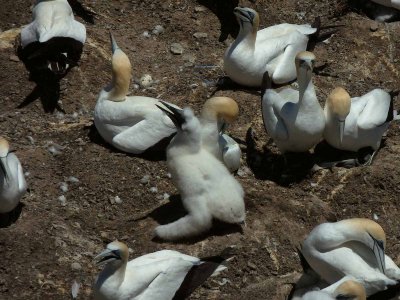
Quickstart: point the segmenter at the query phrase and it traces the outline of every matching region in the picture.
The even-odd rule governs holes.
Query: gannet
[[[312,74],[315,57],[313,53],[309,52],[301,52],[296,55],[295,62],[299,87],[299,91],[289,88],[284,89],[278,93],[270,88],[271,83],[267,73],[263,77],[262,114],[265,128],[268,133],[273,139],[282,153],[289,152],[303,152],[307,151],[319,142],[322,137],[325,125],[325,120],[323,112],[317,98],[312,80]]]
[[[363,285],[356,281],[350,279],[346,277],[345,280],[341,280],[329,287],[320,291],[312,291],[305,294],[301,299],[304,300],[338,300],[342,299],[361,300],[366,300],[366,293]]]
[[[19,56],[25,64],[30,72],[49,68],[54,74],[63,75],[79,61],[86,38],[86,30],[84,25],[74,19],[72,9],[67,0],[37,0],[33,10],[33,21],[21,30]]]
[[[165,111],[177,127],[177,134],[172,140],[167,149],[167,164],[173,180],[181,195],[183,205],[188,212],[186,216],[170,224],[158,226],[155,230],[155,235],[165,240],[174,240],[182,238],[188,238],[206,231],[212,226],[212,217],[228,223],[244,223],[245,217],[244,193],[240,184],[230,173],[220,160],[202,146],[202,128],[200,122],[194,115],[192,110],[188,108],[181,111],[164,103],[168,110],[160,106],[161,110]]]
[[[153,300],[184,299],[196,288],[202,284],[208,277],[217,275],[226,268],[221,262],[203,261],[198,258],[183,254],[179,252],[170,250],[163,250],[141,256],[128,262],[129,251],[127,246],[121,242],[115,241],[108,244],[105,250],[95,257],[98,265],[105,265],[98,277],[94,286],[94,299],[99,300],[132,300],[136,299],[145,300]]]
[[[224,57],[224,68],[228,76],[234,81],[242,85],[254,87],[260,87],[262,82],[263,74],[267,71],[274,83],[281,84],[294,80],[296,77],[296,70],[293,62],[297,53],[306,50],[309,36],[317,32],[317,28],[313,28],[310,24],[298,25],[285,23],[273,26],[257,31],[259,26],[259,15],[255,10],[248,8],[236,7],[234,12],[240,25],[240,30],[236,39],[233,43],[226,51]]]
[[[400,277],[400,270],[391,259],[385,254],[386,240],[385,233],[381,226],[372,220],[359,218],[354,218],[332,223],[323,223],[314,228],[304,242],[301,251],[307,261],[313,270],[324,280],[330,285],[340,280],[345,276],[350,276],[363,285],[368,296],[385,289],[389,286],[396,284]]]
[[[118,149],[133,154],[139,154],[176,132],[175,126],[169,118],[161,111],[157,108],[156,104],[162,105],[158,99],[141,96],[127,96],[131,77],[131,66],[130,61],[126,54],[120,49],[111,34],[112,52],[112,82],[100,92],[94,112],[94,122],[97,129],[103,139]]]
[[[357,151],[363,148],[369,147],[376,151],[379,149],[382,137],[389,125],[389,123],[393,118],[393,100],[390,94],[381,89],[375,89],[368,93],[360,97],[351,98],[345,89],[337,86],[328,97],[324,109],[326,124],[324,134],[325,140],[332,146],[338,149],[350,151]],[[368,162],[372,162],[373,154]]]
[[[387,7],[391,7],[400,10],[400,0],[373,0],[371,1]]]
[[[239,107],[234,99],[227,97],[214,97],[207,100],[204,105],[202,110],[200,119],[202,127],[202,145],[216,157],[221,160],[230,171],[233,172],[239,169],[240,165],[241,151],[238,143],[229,136],[223,133],[227,123],[233,122],[237,118],[239,111]]]
[[[17,157],[14,153],[10,152],[9,144],[7,140],[0,136],[0,213],[7,213],[13,210],[18,204],[20,200],[27,190],[27,186],[21,164]]]

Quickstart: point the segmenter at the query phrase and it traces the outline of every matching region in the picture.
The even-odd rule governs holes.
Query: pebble
[[[153,83],[153,79],[152,79],[151,75],[147,74],[144,74],[139,80],[139,84],[142,88],[146,88],[150,87]]]
[[[206,7],[202,6],[195,6],[194,11],[197,12],[202,12],[206,11]]]
[[[71,176],[67,178],[67,182],[68,181],[72,183],[79,183],[79,179],[73,176]]]
[[[374,23],[370,26],[370,31],[372,32],[376,32],[379,28],[378,24]]]
[[[373,215],[373,219],[376,221],[379,219],[378,215],[374,213]]]
[[[164,193],[163,195],[163,199],[166,200],[167,200],[171,197],[170,196],[168,193]]]
[[[60,201],[61,206],[66,206],[66,197],[63,195],[62,195],[58,197],[58,201]]]
[[[164,32],[164,27],[160,25],[156,25],[152,31],[152,32],[154,35],[158,35]]]
[[[148,190],[152,193],[157,193],[158,192],[158,188],[156,187],[152,187]]]
[[[173,54],[180,55],[184,52],[184,50],[183,46],[179,43],[172,43],[170,47],[170,50]]]
[[[141,184],[148,184],[150,180],[150,176],[149,175],[145,175],[145,177],[144,175],[140,181]]]
[[[60,186],[60,190],[65,193],[68,191],[68,184],[65,182],[61,182],[59,188]]]
[[[151,36],[148,31],[144,31],[142,34],[143,37],[148,38]]]
[[[10,61],[17,62],[19,62],[20,61],[18,57],[17,56],[13,54],[14,55],[12,55],[9,57]]]
[[[208,34],[203,32],[197,32],[193,34],[194,37],[198,39],[205,38],[209,37],[208,36]]]
[[[71,264],[71,269],[75,271],[81,270],[82,268],[82,266],[77,262],[75,262]]]
[[[114,200],[116,204],[121,204],[122,203],[122,199],[118,196],[115,196]]]
[[[27,136],[28,141],[33,145],[35,144],[35,142],[32,136]]]

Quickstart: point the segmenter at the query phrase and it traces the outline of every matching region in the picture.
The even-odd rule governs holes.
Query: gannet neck
[[[305,51],[299,52],[296,56],[295,61],[297,77],[298,82],[299,86],[299,102],[302,101],[306,92],[311,92],[315,94],[314,86],[312,82],[312,74],[315,58],[316,60],[315,56],[312,52]]]
[[[222,119],[228,123],[233,122],[237,117],[239,113],[239,108],[235,100],[231,98],[227,97],[214,97],[207,100],[204,105],[201,114],[202,121],[213,122],[218,122],[219,119]]]
[[[259,26],[259,17],[258,13],[254,10],[250,8],[243,7],[237,7],[234,9],[234,13],[240,26],[239,33],[234,43],[235,44],[244,43],[248,44],[249,47],[254,48],[255,46],[256,39]]]
[[[101,276],[103,280],[104,281],[108,280],[112,280],[113,281],[113,285],[118,286],[120,286],[123,282],[125,278],[127,264],[126,260],[125,262],[121,261],[115,261],[107,264],[101,272]]]
[[[371,244],[370,243],[371,237],[374,239],[382,242],[385,249],[386,245],[386,236],[384,231],[382,227],[377,223],[371,220],[362,218],[354,218],[352,219],[344,220],[336,223],[340,229],[341,229],[345,236],[349,240],[353,239],[358,241],[363,242],[367,245]]]
[[[338,286],[334,293],[335,298],[336,298],[340,295],[343,297],[347,297],[356,300],[366,300],[366,292],[364,286],[358,282],[353,280],[347,280]]]

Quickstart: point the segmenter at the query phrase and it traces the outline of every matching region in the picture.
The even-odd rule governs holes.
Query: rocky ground
[[[302,270],[296,248],[315,225],[322,222],[354,217],[374,218],[387,232],[387,253],[400,265],[400,225],[398,199],[400,188],[400,135],[399,123],[392,123],[384,143],[372,166],[349,169],[335,168],[302,174],[289,181],[283,181],[281,175],[282,159],[263,128],[260,111],[260,91],[241,89],[216,90],[216,81],[223,75],[222,56],[237,29],[232,19],[218,16],[214,1],[194,0],[101,1],[85,0],[81,2],[96,13],[94,25],[83,21],[87,28],[88,37],[79,67],[74,68],[61,83],[60,105],[65,112],[46,113],[39,98],[22,108],[18,108],[35,87],[23,65],[15,55],[13,41],[20,28],[30,22],[32,1],[4,0],[0,12],[0,134],[9,139],[25,170],[29,189],[23,199],[18,220],[0,230],[0,299],[68,299],[72,283],[76,281],[81,284],[78,299],[90,299],[92,282],[99,271],[92,263],[93,257],[109,242],[117,239],[128,244],[132,257],[167,248],[198,256],[216,255],[229,245],[236,247],[236,256],[222,275],[209,280],[192,295],[192,299],[285,299]],[[163,155],[130,156],[113,149],[102,142],[93,125],[93,111],[98,93],[110,81],[110,49],[108,34],[110,29],[132,62],[134,81],[131,86],[131,94],[158,97],[182,106],[189,106],[198,112],[205,100],[213,94],[231,96],[239,102],[241,116],[228,132],[242,143],[243,164],[236,176],[246,191],[247,226],[240,230],[219,223],[211,233],[193,241],[177,243],[160,243],[151,239],[154,226],[174,220],[184,213],[169,175]],[[253,7],[260,13],[261,27],[283,22],[301,23],[313,21],[316,16],[321,16],[324,24],[343,24],[338,33],[324,43],[318,44],[314,52],[320,65],[327,64],[322,73],[313,77],[321,104],[336,85],[345,86],[354,97],[377,87],[394,90],[400,87],[399,41],[400,22],[381,24],[371,20],[361,12],[350,8],[341,0],[273,0],[268,1],[240,1],[240,5]],[[151,85],[139,85],[144,74],[152,75]],[[252,143],[247,133],[250,127],[253,134]],[[398,98],[394,106],[399,108]]]

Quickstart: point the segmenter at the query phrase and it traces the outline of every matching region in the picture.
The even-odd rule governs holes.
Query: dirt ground
[[[233,40],[231,36],[222,41],[228,32],[236,32],[232,20],[222,18],[222,26],[215,12],[214,1],[174,0],[134,0],[106,1],[84,0],[83,4],[96,12],[95,24],[85,23],[88,37],[79,67],[74,68],[62,81],[60,103],[65,112],[45,113],[41,101],[37,100],[22,108],[17,108],[35,87],[22,63],[15,56],[11,38],[4,35],[3,31],[20,28],[31,21],[31,0],[3,0],[0,14],[0,134],[9,139],[24,168],[29,189],[23,199],[20,215],[16,222],[0,230],[0,299],[69,299],[72,282],[81,284],[78,299],[91,299],[91,285],[99,271],[91,260],[109,242],[117,239],[126,243],[131,249],[131,258],[162,249],[174,249],[199,257],[218,254],[229,245],[235,246],[236,254],[227,271],[218,277],[210,279],[192,295],[190,299],[285,299],[302,270],[296,249],[313,227],[322,222],[354,217],[375,218],[385,229],[387,236],[387,253],[400,265],[400,225],[398,197],[400,190],[400,123],[392,123],[384,143],[372,166],[349,169],[339,168],[309,172],[290,182],[281,181],[282,157],[265,132],[261,121],[259,91],[243,89],[216,90],[216,81],[223,76],[222,58],[227,45]],[[198,112],[205,100],[213,94],[231,96],[239,102],[240,118],[228,129],[231,135],[241,141],[244,163],[236,176],[246,191],[247,226],[240,230],[218,223],[212,232],[191,242],[163,243],[151,240],[154,226],[174,220],[184,213],[169,175],[163,155],[130,156],[106,146],[93,127],[93,111],[99,91],[110,81],[110,48],[108,34],[110,30],[132,61],[134,81],[149,73],[155,82],[147,89],[131,85],[131,94],[158,97],[182,106],[190,106]],[[260,14],[261,28],[281,22],[311,23],[316,16],[321,16],[323,24],[343,24],[339,31],[325,43],[318,44],[314,52],[320,65],[327,64],[322,74],[313,77],[321,104],[336,85],[345,86],[354,97],[377,87],[393,90],[400,88],[400,22],[378,24],[359,11],[348,9],[343,0],[266,0],[260,1],[240,1],[240,5],[254,7]],[[180,43],[185,51],[180,55],[171,54],[171,43]],[[166,29],[158,35],[151,33],[157,24]],[[251,144],[246,134],[250,126],[255,136]],[[193,34],[198,32],[207,34],[198,39]],[[400,109],[398,98],[394,107]],[[147,174],[150,180],[142,180]]]

